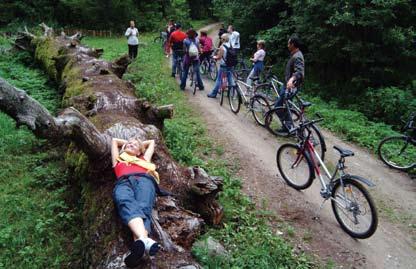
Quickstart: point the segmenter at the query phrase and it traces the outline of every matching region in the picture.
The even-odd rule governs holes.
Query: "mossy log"
[[[219,224],[223,215],[223,210],[216,200],[217,194],[222,188],[222,179],[207,175],[201,168],[194,167],[188,168],[179,166],[171,157],[165,144],[161,131],[164,119],[173,117],[173,105],[156,107],[145,100],[136,98],[134,85],[121,79],[129,60],[123,57],[112,63],[97,59],[103,50],[91,49],[72,42],[74,37],[54,36],[51,28],[44,25],[45,35],[35,36],[26,31],[15,41],[18,48],[32,51],[35,58],[44,68],[50,77],[59,84],[59,88],[63,93],[63,111],[55,117],[23,91],[12,86],[0,78],[0,110],[12,117],[18,125],[27,125],[36,136],[53,140],[65,139],[73,143],[66,154],[66,161],[75,166],[82,188],[83,222],[80,226],[84,244],[83,266],[87,268],[124,268],[123,259],[131,242],[131,235],[118,218],[112,199],[112,192],[116,179],[110,164],[110,145],[111,137],[127,139],[136,135],[144,139],[155,139],[157,145],[153,159],[158,168],[161,179],[161,187],[174,195],[158,198],[153,216],[154,222],[154,237],[161,241],[163,248],[154,259],[145,259],[140,267],[177,268],[188,266],[199,267],[190,254],[190,248],[195,239],[202,231],[205,223]]]

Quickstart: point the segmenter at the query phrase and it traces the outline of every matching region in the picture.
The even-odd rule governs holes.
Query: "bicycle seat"
[[[304,107],[308,107],[312,105],[312,103],[311,102],[303,101],[302,99],[301,104],[301,106]]]
[[[341,157],[345,157],[354,156],[354,152],[350,150],[339,148],[341,147],[336,146],[332,147],[339,152],[341,156]]]

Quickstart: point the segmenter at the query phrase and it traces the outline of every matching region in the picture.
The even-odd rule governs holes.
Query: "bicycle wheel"
[[[203,75],[207,74],[208,70],[208,65],[205,59],[202,63],[201,61],[200,67],[200,71],[201,75]]]
[[[277,96],[277,95],[273,87],[270,83],[266,83],[266,84],[257,85],[256,88],[256,92],[257,94],[261,94],[269,100],[269,101],[273,102],[276,100]]]
[[[298,145],[294,144],[287,143],[282,145],[277,152],[276,158],[278,169],[281,175],[288,185],[298,190],[306,189],[312,184],[314,175],[313,166],[308,153],[302,150]]]
[[[155,38],[154,38],[153,42],[156,43],[162,42],[163,40],[164,39],[160,36],[159,36]]]
[[[332,190],[331,205],[336,218],[342,229],[352,237],[362,239],[368,238],[373,235],[377,228],[378,220],[376,208],[370,195],[366,189],[358,182],[355,180],[353,175],[348,178],[342,179],[343,185],[340,180],[336,182]]]
[[[217,78],[218,72],[218,68],[214,60],[211,60],[209,63],[209,75],[210,77],[214,82]]]
[[[315,149],[319,154],[322,161],[324,161],[326,149],[326,144],[323,136],[318,127],[314,124],[313,123],[310,127],[311,134],[310,139]]]
[[[282,133],[278,131],[283,128],[283,126],[279,116],[286,115],[284,114],[288,113],[287,108],[283,106],[279,106],[272,109],[267,112],[266,111],[265,120],[265,126],[267,130],[268,130],[274,135],[278,136],[282,136]],[[291,116],[292,118],[292,122],[295,124],[300,119],[299,114],[295,109],[291,108],[290,109]]]
[[[227,87],[221,89],[220,100],[220,106],[224,105],[223,104],[224,97],[225,93]]]
[[[230,106],[231,111],[236,114],[239,112],[241,105],[242,100],[241,99],[240,92],[238,88],[240,86],[234,85],[236,86],[230,86],[228,90],[228,98]]]
[[[378,155],[381,160],[387,165],[392,168],[405,171],[416,167],[416,145],[411,142],[411,138],[406,136],[393,136],[385,138],[381,141],[378,147]]]
[[[251,98],[250,103],[250,108],[253,116],[256,122],[260,125],[264,127],[265,125],[265,118],[266,112],[270,110],[270,106],[268,100],[267,102],[267,98],[262,95],[258,94],[256,94]]]

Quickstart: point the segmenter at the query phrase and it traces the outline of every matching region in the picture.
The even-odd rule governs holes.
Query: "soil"
[[[342,140],[332,133],[322,129],[327,146],[326,162],[332,163],[332,168],[338,159],[338,153],[332,149],[333,144],[355,151],[355,156],[347,159],[346,164],[349,173],[367,178],[377,185],[373,188],[367,187],[375,201],[379,216],[378,230],[371,238],[363,240],[353,239],[341,229],[334,216],[329,202],[325,203],[322,210],[318,210],[323,200],[320,196],[320,182],[316,179],[311,187],[303,191],[297,191],[287,186],[279,174],[276,164],[276,152],[280,145],[289,139],[273,137],[267,130],[256,124],[251,114],[243,110],[236,115],[231,112],[227,99],[221,107],[218,99],[211,99],[206,96],[214,86],[214,82],[206,78],[204,80],[205,91],[199,91],[193,96],[189,86],[184,92],[188,96],[189,102],[204,120],[210,136],[224,147],[224,157],[235,160],[240,164],[238,174],[243,183],[243,191],[253,199],[259,207],[265,207],[277,216],[278,221],[270,222],[276,232],[294,243],[297,251],[304,251],[324,262],[335,263],[337,268],[416,268],[415,258],[416,254],[416,182],[407,174],[389,169],[373,154],[367,150]],[[218,24],[210,24],[203,29],[210,31],[216,45]],[[294,227],[295,233],[291,232],[289,226]]]

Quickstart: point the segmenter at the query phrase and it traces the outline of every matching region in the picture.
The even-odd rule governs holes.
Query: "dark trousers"
[[[290,92],[287,91],[285,85],[283,85],[279,92],[279,97],[277,97],[277,99],[275,103],[275,107],[283,106],[285,101],[286,100],[290,100],[297,94],[298,90],[297,88],[292,89]],[[293,123],[292,118],[289,111],[289,107],[283,111],[281,111],[276,113],[280,120],[282,124],[283,128],[287,128],[289,130],[293,128]]]
[[[138,45],[128,45],[128,47],[129,55],[130,59],[135,59],[137,57],[138,49]]]

